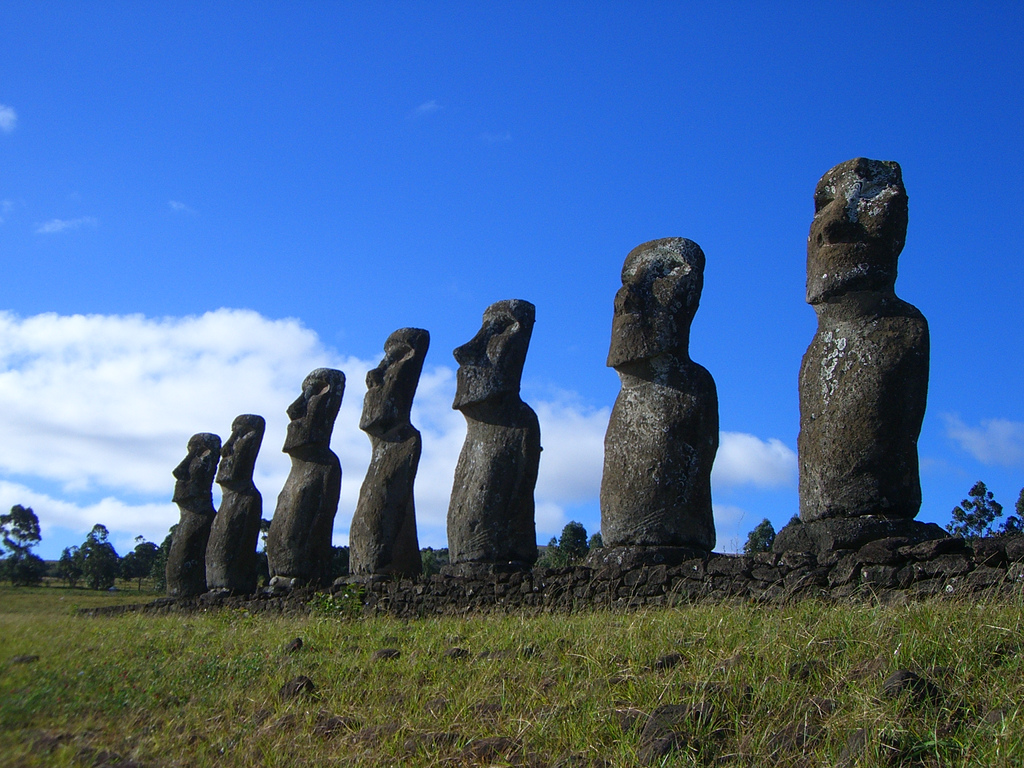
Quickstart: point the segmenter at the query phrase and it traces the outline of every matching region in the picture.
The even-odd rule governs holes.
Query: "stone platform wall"
[[[375,579],[364,583],[366,612],[407,617],[514,611],[569,611],[596,608],[628,609],[741,599],[772,603],[811,598],[841,600],[900,600],[939,595],[960,596],[985,593],[1005,597],[1024,595],[1024,536],[979,540],[973,549],[957,537],[900,547],[896,540],[877,540],[856,551],[836,551],[821,562],[811,553],[761,554],[750,556],[712,555],[707,559],[692,559],[676,565],[622,565],[611,561],[596,568],[580,566],[496,574],[477,578],[441,575],[415,580]],[[333,590],[340,591],[347,587],[339,583]]]
[[[518,612],[566,612],[596,609],[625,610],[733,600],[778,604],[804,599],[895,602],[938,596],[956,597],[989,596],[1001,599],[1024,599],[1024,536],[977,540],[971,548],[962,539],[948,538],[902,547],[899,539],[879,539],[857,550],[835,551],[820,559],[810,553],[760,554],[752,556],[713,554],[706,559],[690,559],[677,564],[637,564],[626,557],[591,567],[539,568],[480,576],[436,575],[414,579],[374,578],[368,581],[339,580],[331,590],[336,595],[362,590],[364,613],[410,618],[443,615]],[[163,598],[147,604],[83,610],[87,614],[148,613],[185,613],[221,607],[260,613],[305,613],[322,592],[307,588],[292,591],[268,589],[247,597],[211,593],[191,598]]]

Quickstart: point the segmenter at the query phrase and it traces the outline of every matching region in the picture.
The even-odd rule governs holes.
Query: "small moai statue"
[[[800,519],[805,523],[826,519],[874,516],[891,519],[913,519],[921,505],[917,443],[926,406],[929,365],[929,334],[926,320],[919,310],[896,296],[897,261],[905,243],[909,205],[898,163],[857,158],[833,167],[818,182],[814,197],[815,213],[808,236],[806,301],[813,306],[818,318],[818,329],[802,360],[799,378],[800,430],[798,439]]]
[[[217,434],[197,433],[190,438],[187,445],[187,455],[173,471],[176,482],[172,499],[179,507],[180,519],[172,537],[165,568],[167,594],[172,597],[192,597],[206,592],[206,552],[212,524],[216,513],[212,498],[212,485],[220,456],[221,442]]]
[[[418,575],[422,570],[416,527],[413,488],[422,446],[421,435],[410,423],[411,407],[429,344],[429,333],[424,329],[404,328],[391,333],[384,345],[385,356],[379,365],[366,375],[367,390],[359,427],[370,437],[372,457],[363,482],[350,530],[350,573],[356,577],[378,574]]]
[[[605,439],[604,465],[600,494],[601,532],[605,547],[675,547],[703,553],[712,551],[716,541],[710,479],[719,439],[717,390],[710,372],[689,358],[690,329],[702,293],[705,256],[698,244],[684,238],[665,238],[641,244],[628,253],[622,271],[622,286],[616,294],[608,366],[616,368],[622,384],[614,405]]]
[[[222,488],[222,502],[213,523],[206,554],[206,577],[208,590],[223,590],[238,594],[250,594],[256,591],[258,570],[256,550],[262,515],[262,498],[253,481],[254,468],[265,431],[265,420],[259,415],[243,414],[234,419],[230,436],[221,449],[221,460],[215,480]]]
[[[505,300],[491,305],[484,313],[481,329],[473,339],[453,351],[458,364],[457,389],[453,407],[463,413],[467,422],[467,436],[457,464],[447,519],[450,564],[499,564],[510,567],[529,567],[537,558],[534,493],[541,451],[539,422],[535,413],[520,397],[520,381],[535,319],[535,305],[523,300]]]
[[[342,472],[338,457],[330,450],[331,435],[344,393],[345,377],[340,370],[319,367],[304,379],[301,395],[286,409],[290,420],[283,449],[291,458],[291,471],[279,496],[267,539],[266,549],[273,586],[290,587],[306,584],[325,585],[330,583],[333,525],[339,499]]]

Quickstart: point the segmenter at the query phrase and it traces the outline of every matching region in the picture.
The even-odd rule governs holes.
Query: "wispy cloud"
[[[775,437],[764,441],[753,435],[733,432],[721,432],[720,443],[712,475],[712,482],[715,487],[750,485],[761,488],[779,488],[795,484],[797,475],[797,457],[795,452]]]
[[[170,200],[168,203],[169,208],[176,213],[195,215],[197,211],[191,207],[184,203],[176,200]]]
[[[13,201],[6,199],[0,201],[0,224],[3,224],[7,216],[14,207]]]
[[[17,122],[17,112],[11,107],[0,104],[0,128],[3,132],[10,133],[15,129]]]
[[[1001,419],[982,420],[980,427],[967,426],[957,414],[943,414],[947,436],[983,464],[1024,468],[1024,423]]]
[[[408,116],[409,119],[414,119],[421,118],[439,111],[443,108],[436,100],[431,100],[421,104],[414,109]]]
[[[69,230],[75,230],[85,226],[94,227],[99,225],[98,218],[87,216],[67,220],[61,219],[53,219],[37,226],[35,232],[38,234],[51,234],[63,232]]]
[[[480,135],[481,141],[487,144],[495,144],[511,142],[513,137],[509,131],[505,131],[503,132],[492,133],[486,132]]]

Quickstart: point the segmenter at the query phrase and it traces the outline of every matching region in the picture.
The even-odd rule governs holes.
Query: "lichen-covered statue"
[[[173,471],[176,482],[172,499],[179,507],[180,519],[174,531],[165,566],[167,594],[172,597],[192,597],[206,592],[206,552],[212,524],[216,512],[212,498],[212,486],[220,454],[221,442],[217,434],[197,433],[190,438],[187,445],[187,455]]]
[[[206,577],[208,590],[224,590],[238,594],[248,594],[256,591],[258,568],[256,551],[262,515],[262,498],[253,481],[254,468],[265,431],[265,420],[259,415],[243,414],[234,419],[230,436],[221,449],[221,460],[215,480],[222,488],[222,502],[213,523],[206,554]]]
[[[716,541],[711,496],[710,476],[718,445],[718,407],[716,386],[710,372],[689,358],[690,327],[702,293],[705,256],[697,244],[685,238],[666,238],[643,243],[628,254],[622,270],[622,288],[616,293],[608,365],[617,369],[622,387],[615,402],[607,431],[601,491],[601,532],[605,547],[677,547],[705,553],[713,549]]]
[[[921,503],[917,443],[926,406],[929,363],[929,331],[921,311],[894,295],[897,261],[905,243],[909,206],[898,163],[859,158],[839,164],[822,177],[815,190],[813,219],[807,245],[807,302],[815,308],[818,329],[802,360],[799,378],[800,426],[798,445],[800,524],[790,524],[780,531],[773,545],[773,551],[816,551],[820,556],[844,550],[857,550],[869,541],[897,538],[904,544],[946,536],[939,526],[914,520]]]
[[[483,563],[528,566],[537,559],[534,495],[541,451],[539,422],[533,410],[519,397],[520,381],[535,319],[535,305],[521,299],[496,302],[485,311],[481,329],[472,340],[453,351],[458,364],[457,389],[453,407],[463,413],[467,422],[467,436],[457,465],[447,520],[450,563]]]
[[[381,574],[418,575],[422,568],[416,528],[413,488],[422,446],[420,434],[410,423],[411,407],[429,344],[429,333],[422,329],[404,328],[391,333],[384,345],[385,355],[381,363],[366,375],[367,390],[359,427],[369,435],[372,449],[371,461],[364,479],[350,530],[350,573],[356,576]]]
[[[287,408],[289,420],[283,451],[291,456],[292,468],[278,499],[268,536],[266,549],[272,581],[275,585],[329,584],[332,558],[332,531],[340,493],[341,469],[339,459],[330,449],[332,430],[344,395],[345,377],[340,370],[319,367],[304,379],[301,395]]]
[[[887,518],[914,518],[921,504],[917,444],[926,405],[929,364],[929,336],[927,322],[919,310],[896,296],[897,261],[905,243],[908,218],[907,196],[898,163],[857,158],[836,166],[821,178],[815,191],[815,212],[807,244],[807,300],[818,316],[818,329],[802,361],[800,372],[799,496],[802,521],[875,515]]]

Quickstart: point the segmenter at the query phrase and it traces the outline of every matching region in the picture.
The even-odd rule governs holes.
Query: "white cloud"
[[[482,142],[489,144],[507,143],[512,141],[512,135],[508,130],[503,132],[493,133],[483,133],[480,137]]]
[[[6,217],[14,207],[13,201],[6,199],[0,201],[0,224],[4,223]]]
[[[15,129],[17,122],[17,115],[14,109],[6,105],[0,104],[0,128],[3,132],[10,133]]]
[[[741,485],[751,485],[762,488],[786,487],[795,484],[797,472],[797,454],[776,437],[764,441],[751,434],[731,432],[721,432],[720,443],[712,475],[713,487],[727,487]]]
[[[174,200],[170,200],[168,203],[169,208],[176,213],[181,213],[193,215],[197,213],[193,208],[182,202]]]
[[[964,423],[957,414],[944,414],[943,418],[946,423],[946,432],[948,437],[960,445],[960,447],[984,464],[1012,467],[1024,467],[1024,423],[1001,419],[982,420],[980,427],[971,427]]]
[[[78,229],[84,226],[97,226],[99,222],[95,217],[87,216],[67,220],[57,219],[53,219],[43,224],[37,226],[35,232],[38,234],[51,234],[65,231]]]
[[[443,108],[436,100],[431,100],[421,104],[414,109],[408,116],[411,119],[421,118],[439,111]]]

